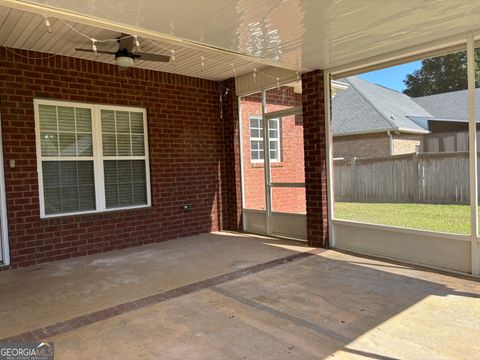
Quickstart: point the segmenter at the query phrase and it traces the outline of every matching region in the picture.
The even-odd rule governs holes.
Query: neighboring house
[[[388,156],[416,152],[437,152],[468,151],[468,118],[467,91],[463,90],[415,98],[410,97],[402,93],[377,85],[356,77],[350,77],[339,81],[349,85],[335,97],[332,102],[333,134],[333,152],[335,158],[359,158]],[[476,103],[480,105],[480,89],[476,89]]]
[[[467,90],[451,92],[421,97],[412,99],[430,113],[432,117],[424,120],[421,125],[430,130],[431,134],[424,137],[422,148],[422,152],[463,152],[468,151],[468,101]],[[480,89],[476,89],[476,104],[480,104]],[[479,114],[477,109],[476,119],[478,123],[479,118]],[[480,127],[477,124],[477,133]]]
[[[370,157],[377,157],[416,152],[420,149],[423,137],[429,130],[418,124],[416,120],[419,118],[423,119],[431,117],[429,113],[405,94],[377,85],[356,77],[350,77],[342,80],[349,85],[347,89],[337,94],[332,103],[333,137],[333,154],[335,158]]]
[[[245,195],[244,200],[244,207],[251,209],[265,209],[264,166],[264,151],[263,140],[264,132],[262,118],[261,95],[258,93],[242,97],[240,101],[241,107],[241,121],[243,156],[243,175]],[[305,182],[304,171],[303,132],[303,123],[301,115],[292,115],[277,119],[269,119],[269,136],[272,182],[292,182],[301,183]],[[305,189],[301,187],[294,188],[273,188],[272,193],[272,207],[275,212],[305,213],[306,209]],[[268,112],[281,110],[301,106],[301,82],[296,82],[282,87],[276,91],[276,89],[269,90],[269,95],[264,109]],[[343,81],[333,81],[331,87],[333,96],[347,89],[349,84]]]

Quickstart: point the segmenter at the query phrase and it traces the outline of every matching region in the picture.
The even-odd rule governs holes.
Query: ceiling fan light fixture
[[[134,66],[134,60],[132,57],[126,56],[119,56],[115,59],[117,65],[124,68],[129,68]]]

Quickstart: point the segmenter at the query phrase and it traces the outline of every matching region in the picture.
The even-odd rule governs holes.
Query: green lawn
[[[335,202],[335,218],[338,219],[393,226],[459,234],[470,234],[470,210],[469,206],[463,205],[441,205],[419,204],[366,203],[355,203]]]

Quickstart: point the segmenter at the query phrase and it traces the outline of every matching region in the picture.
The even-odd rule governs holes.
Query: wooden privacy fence
[[[469,135],[468,132],[446,132],[448,133],[429,134],[424,136],[422,143],[422,152],[426,153],[447,152],[468,152],[468,139]],[[480,136],[480,132],[477,131],[477,136]]]
[[[469,204],[469,165],[468,152],[452,152],[450,153],[429,153],[397,155],[377,158],[344,160],[334,160],[334,189],[336,201],[355,202],[421,203],[440,204]]]

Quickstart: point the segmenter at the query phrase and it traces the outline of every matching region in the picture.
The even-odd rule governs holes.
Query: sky
[[[406,77],[406,75],[413,72],[421,67],[421,60],[413,62],[371,72],[358,75],[361,78],[370,82],[378,84],[391,89],[396,90],[401,92],[405,89],[405,85],[403,81]]]

